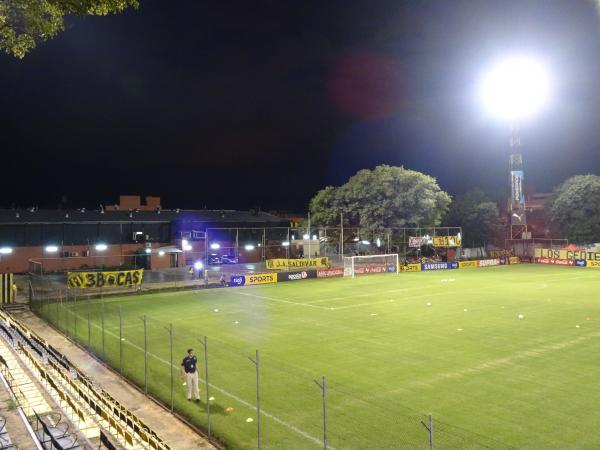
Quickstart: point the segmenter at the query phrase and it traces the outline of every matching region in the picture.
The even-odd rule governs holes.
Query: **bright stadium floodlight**
[[[145,253],[150,254],[152,250],[150,249],[152,248],[146,248],[145,251]]]
[[[285,241],[283,243],[282,241],[282,246],[287,247],[291,244],[289,243],[291,242]]]
[[[370,242],[367,240],[363,240],[362,239],[361,244],[366,245],[370,245]]]
[[[45,251],[48,253],[56,253],[58,250],[58,246],[54,245],[49,245],[45,247]]]
[[[107,245],[102,243],[100,243],[96,245],[95,248],[97,251],[103,251],[107,250]]]
[[[182,246],[185,246],[189,244],[188,240],[184,239],[182,239]]]
[[[198,271],[202,269],[203,267],[203,263],[200,261],[196,261],[194,264],[194,269]]]
[[[165,251],[161,250],[159,250],[158,254],[159,256],[163,256],[165,255]]]
[[[310,235],[308,234],[304,234],[303,236],[303,240],[308,240],[310,239]]]
[[[10,247],[0,247],[0,254],[4,255],[11,254],[13,251],[14,250]]]
[[[251,244],[246,244],[248,245],[244,245],[246,246],[244,247],[246,251],[251,251],[255,249],[255,246]]]
[[[547,71],[543,64],[538,61],[525,57],[519,56],[502,60],[493,65],[484,77],[480,87],[481,100],[491,114],[500,119],[515,122],[527,119],[543,108],[548,101],[551,84]]]
[[[211,249],[215,250],[220,249],[220,244],[218,243],[212,243],[210,246]]]
[[[182,247],[183,250],[186,251],[190,251],[192,250],[192,246],[188,244],[184,244]]]

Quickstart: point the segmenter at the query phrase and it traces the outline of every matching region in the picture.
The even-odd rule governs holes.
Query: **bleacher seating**
[[[105,391],[97,386],[64,356],[39,336],[5,313],[0,312],[0,333],[18,352],[22,360],[79,429],[88,438],[99,437],[102,443],[102,437],[109,442],[103,429],[116,438],[118,442],[126,448],[146,448],[160,450],[170,450],[169,446],[160,439],[157,434],[130,411]],[[52,444],[52,432],[61,433],[57,430],[47,433],[44,427],[52,428],[42,420],[38,425],[39,436],[43,436]],[[36,407],[36,417],[39,412]],[[65,445],[71,441],[64,441]]]
[[[45,421],[35,410],[34,412],[36,420],[35,433],[43,447],[48,450],[54,449],[59,450],[79,450],[85,448],[78,443],[76,436],[72,435],[69,431],[68,425],[60,422],[60,418],[55,424],[48,415]]]
[[[12,442],[9,434],[6,428],[6,419],[0,415],[0,450],[7,450],[11,449],[18,450],[18,449]]]

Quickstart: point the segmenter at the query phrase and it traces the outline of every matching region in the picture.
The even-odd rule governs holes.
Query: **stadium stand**
[[[44,448],[73,449],[87,448],[85,442],[96,442],[108,448],[117,448],[108,436],[113,436],[119,448],[132,449],[170,450],[169,446],[152,430],[135,415],[98,386],[58,351],[29,329],[6,313],[0,311],[0,359],[1,372],[27,416],[35,417],[35,434]],[[63,421],[46,401],[27,372],[30,373],[69,420]],[[76,429],[69,432],[69,421]]]

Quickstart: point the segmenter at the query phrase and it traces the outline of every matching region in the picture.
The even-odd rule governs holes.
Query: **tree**
[[[39,43],[55,37],[58,33],[64,30],[64,20],[66,15],[90,15],[103,16],[114,13],[118,13],[129,7],[139,7],[139,0],[11,0],[7,1],[0,1],[0,49],[18,58],[22,58]]]
[[[475,188],[459,197],[454,201],[444,222],[449,226],[458,227],[462,227],[463,241],[463,246],[470,246],[479,247],[495,241],[501,236],[502,230],[499,220],[499,213],[497,204],[489,199],[481,189]]]
[[[398,227],[425,226],[435,226],[439,224],[451,201],[450,195],[440,189],[435,178],[413,170],[385,165],[381,165],[372,170],[360,170],[343,185],[339,187],[329,186],[317,193],[311,201],[309,207],[314,225],[322,226],[334,226],[339,224],[340,213],[344,213],[344,222],[354,226],[372,229],[384,229]]]
[[[580,244],[586,244],[600,242],[600,176],[592,175],[578,175],[568,179],[554,190],[554,195],[551,205],[551,212],[552,218],[559,226],[563,237]]]

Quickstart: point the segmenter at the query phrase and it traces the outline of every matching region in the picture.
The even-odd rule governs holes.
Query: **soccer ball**
[[[524,315],[522,314],[518,314],[518,316],[517,316],[519,320],[520,320],[524,319]]]

